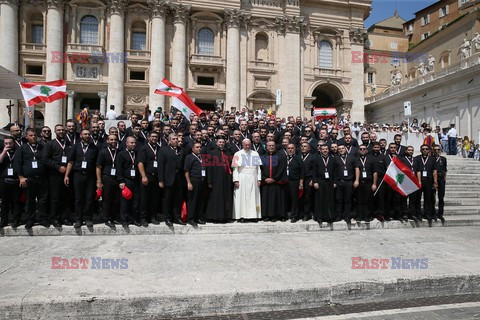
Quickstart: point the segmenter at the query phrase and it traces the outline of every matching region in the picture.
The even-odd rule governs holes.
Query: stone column
[[[98,96],[100,97],[100,112],[101,116],[105,118],[106,112],[107,112],[106,107],[106,102],[107,92],[98,92]]]
[[[163,95],[155,94],[154,90],[165,76],[165,15],[168,8],[166,1],[162,0],[148,0],[149,7],[152,14],[151,18],[152,24],[152,39],[151,43],[150,76],[149,82],[150,86],[149,101],[149,107],[153,114],[157,107],[161,106],[163,109],[165,100]]]
[[[75,91],[71,90],[67,90],[67,97],[68,95],[67,102],[67,119],[73,119],[74,115],[74,101]]]
[[[63,63],[52,62],[52,52],[64,52],[63,39],[63,34],[64,26],[63,17],[64,9],[62,0],[47,0],[47,12],[46,35],[46,81],[51,81],[63,79]],[[49,103],[45,103],[45,107],[44,124],[53,129],[56,124],[60,124],[64,122],[63,111],[63,99]]]
[[[225,25],[227,29],[227,50],[226,73],[226,97],[225,106],[229,111],[231,107],[235,107],[238,111],[240,107],[240,35],[239,28],[242,17],[241,11],[234,9],[225,9]]]
[[[0,43],[2,46],[2,50],[0,50],[0,65],[17,75],[18,71],[18,0],[0,0]],[[6,106],[9,105],[10,101],[15,105],[11,110],[12,121],[18,120],[18,101],[14,99],[0,99],[0,123],[1,127],[7,124],[9,118]]]
[[[186,67],[187,63],[186,28],[187,20],[189,16],[190,6],[177,3],[171,5],[174,15],[174,35],[172,49],[172,55],[171,82],[175,85],[185,89],[186,91],[187,83],[187,79]]]
[[[350,93],[351,99],[353,102],[350,115],[351,117],[350,122],[357,121],[363,122],[365,118],[364,111],[364,91],[363,86],[358,84],[363,83],[364,73],[364,67],[363,63],[351,63],[351,72]],[[364,46],[364,41],[366,38],[366,29],[350,29],[350,51],[360,52],[359,56],[363,56]]]
[[[124,16],[126,7],[128,3],[128,0],[109,0],[108,5],[108,13],[110,17],[110,24],[109,53],[123,55],[125,51],[124,42],[125,42],[124,23]],[[108,68],[108,105],[114,105],[116,114],[121,114],[124,108],[124,64],[122,61],[116,62],[109,61]]]

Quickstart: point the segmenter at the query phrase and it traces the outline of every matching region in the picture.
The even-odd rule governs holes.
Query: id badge
[[[158,167],[158,163],[155,159],[155,161],[153,161],[153,167],[156,168]]]
[[[367,178],[367,173],[366,172],[362,172],[362,178]]]
[[[87,161],[82,161],[81,168],[83,169],[87,169]]]
[[[423,171],[422,173],[422,177],[427,177],[427,171]]]
[[[133,169],[131,169],[131,175],[130,173],[131,177],[135,177],[135,170]]]
[[[289,169],[286,170],[287,176],[289,176]]]
[[[325,172],[325,179],[329,179],[329,173],[327,172]]]
[[[115,168],[111,168],[111,175],[114,176],[116,175],[116,169]]]
[[[7,171],[7,175],[9,176],[13,176],[13,168],[8,168]]]
[[[202,169],[202,177],[206,177],[206,170],[204,169]]]
[[[38,164],[37,161],[33,161],[32,163],[32,167],[33,169],[37,169],[38,168]]]
[[[62,156],[61,161],[61,163],[66,164],[67,162],[67,157],[66,156]]]
[[[348,170],[344,170],[344,177],[347,177],[348,175]]]

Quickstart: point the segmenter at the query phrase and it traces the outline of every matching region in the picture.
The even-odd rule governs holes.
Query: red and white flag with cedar
[[[417,178],[413,172],[397,157],[394,157],[391,162],[388,168],[384,177],[384,181],[394,190],[404,196],[407,196],[421,188]]]
[[[188,119],[190,118],[190,114],[194,113],[199,116],[202,111],[191,99],[183,89],[173,84],[166,79],[163,79],[161,83],[157,87],[154,92],[154,93],[173,97],[172,106],[182,112],[184,116]]]
[[[66,90],[66,84],[65,80],[55,80],[57,81],[43,82],[35,82],[19,83],[22,93],[25,102],[27,106],[32,106],[40,103],[45,102],[49,103],[61,99],[66,98],[67,95]]]

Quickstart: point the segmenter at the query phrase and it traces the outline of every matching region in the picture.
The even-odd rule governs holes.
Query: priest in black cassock
[[[262,217],[264,221],[274,221],[278,220],[285,221],[287,220],[287,212],[285,195],[284,190],[284,186],[288,181],[286,169],[287,167],[287,161],[286,156],[276,152],[275,142],[269,141],[267,144],[267,154],[262,159],[263,164],[261,167],[262,176],[261,199],[261,203]]]
[[[318,223],[321,224],[323,220],[328,223],[332,223],[336,220],[335,211],[335,197],[334,174],[335,170],[334,157],[330,154],[328,145],[325,144],[320,147],[320,154],[315,160],[312,179],[314,184],[315,194],[315,202],[314,214]]]
[[[287,205],[287,211],[291,212],[291,222],[294,223],[298,221],[301,217],[299,215],[299,195],[300,189],[303,189],[304,171],[304,165],[301,157],[295,154],[296,148],[294,144],[289,144],[287,147],[287,175],[288,179],[286,196],[288,200]]]
[[[207,168],[207,181],[210,192],[206,213],[206,217],[207,221],[218,222],[226,222],[232,218],[233,199],[232,180],[232,172],[230,160],[232,155],[225,148],[225,137],[221,137],[217,139],[217,147],[208,154],[204,155],[206,168]]]

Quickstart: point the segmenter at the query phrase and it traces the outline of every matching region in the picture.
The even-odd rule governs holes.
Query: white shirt
[[[116,112],[113,110],[109,110],[106,114],[106,119],[109,120],[116,120],[117,116]]]
[[[454,128],[452,128],[448,131],[447,136],[450,137],[456,138],[457,136],[457,130]]]

